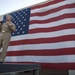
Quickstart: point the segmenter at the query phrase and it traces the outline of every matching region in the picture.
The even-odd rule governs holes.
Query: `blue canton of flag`
[[[13,33],[12,36],[21,35],[29,33],[28,32],[29,25],[30,13],[30,8],[22,10],[9,14],[12,16],[12,21],[16,26],[16,32]],[[4,23],[6,20],[5,15],[3,21]]]

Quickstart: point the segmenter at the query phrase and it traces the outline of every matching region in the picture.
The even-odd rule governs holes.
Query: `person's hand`
[[[8,22],[5,23],[9,26],[10,26],[10,23]]]

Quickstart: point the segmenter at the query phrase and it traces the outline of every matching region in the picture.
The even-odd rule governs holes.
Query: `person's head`
[[[12,17],[11,15],[6,15],[6,21],[11,21]]]
[[[2,21],[0,21],[0,25],[2,25]]]

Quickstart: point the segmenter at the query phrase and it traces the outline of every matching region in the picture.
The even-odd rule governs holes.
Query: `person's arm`
[[[12,23],[6,22],[6,24],[8,25],[9,31],[10,29],[13,33],[14,32],[16,31],[16,27],[14,23]]]
[[[17,31],[16,30],[16,28],[15,24],[11,24],[13,25],[8,25],[9,29],[13,32]]]

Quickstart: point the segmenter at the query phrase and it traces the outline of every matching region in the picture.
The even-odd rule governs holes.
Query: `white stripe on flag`
[[[43,24],[39,24],[39,26],[36,22],[36,24],[31,24],[29,27],[29,29],[41,28],[45,28],[52,27],[59,26],[64,24],[75,23],[75,18],[65,18],[67,19],[63,19],[56,21],[52,22]]]
[[[75,41],[67,41],[63,42],[54,43],[50,43],[36,44],[27,44],[21,45],[17,45],[13,47],[14,46],[9,46],[8,49],[8,51],[13,51],[26,50],[43,50],[48,49],[48,50],[52,49],[56,49],[67,48],[75,47]]]
[[[61,36],[67,35],[71,35],[75,34],[75,29],[65,29],[67,30],[62,30],[53,32],[41,33],[28,34],[26,35],[14,36],[11,38],[11,41],[15,41],[27,39],[31,39],[44,38],[49,38]]]
[[[34,62],[47,63],[72,63],[70,62],[74,63],[73,62],[75,63],[75,55],[63,55],[59,56],[20,56],[16,57],[18,56],[14,56],[6,57],[5,63],[6,62]]]

